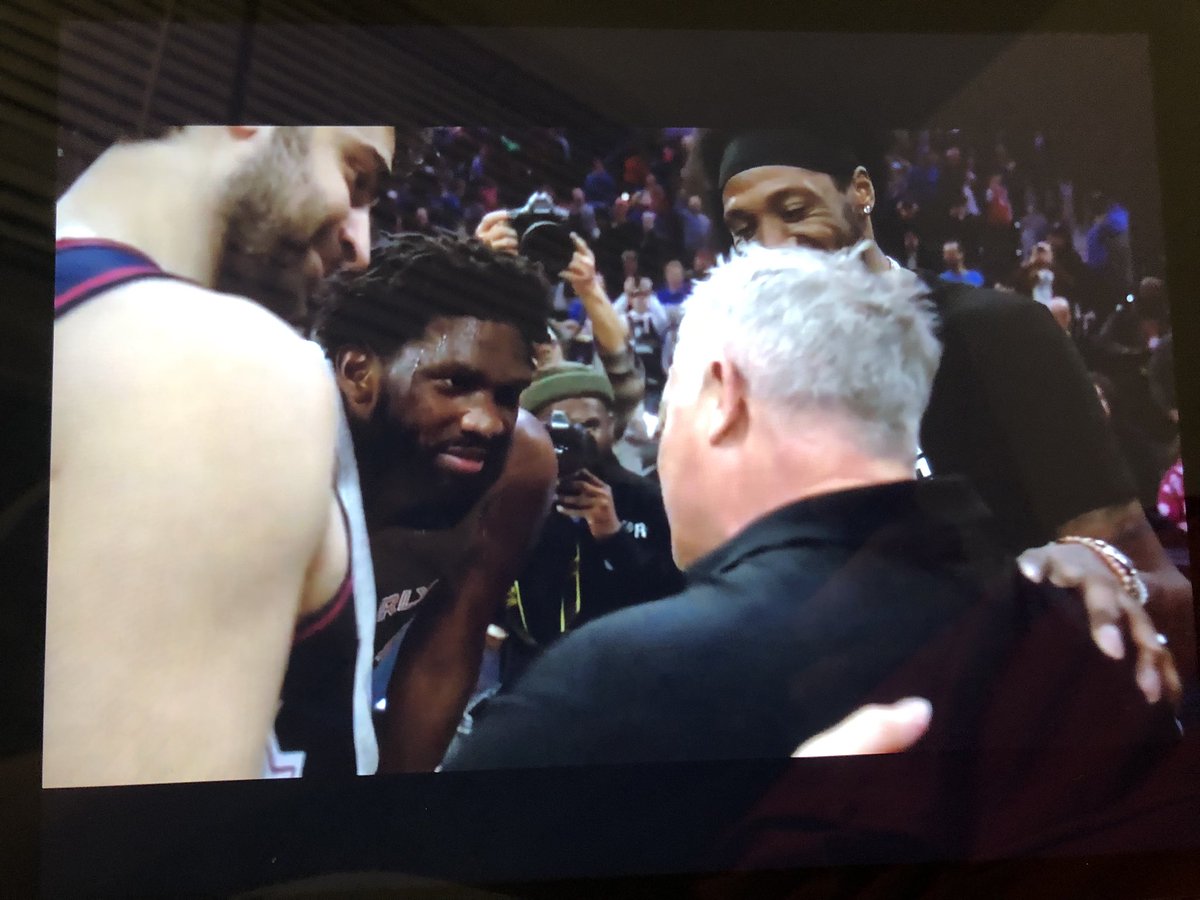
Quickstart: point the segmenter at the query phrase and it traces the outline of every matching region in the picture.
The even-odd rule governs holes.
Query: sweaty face
[[[537,416],[542,423],[549,425],[553,412],[562,411],[574,425],[579,425],[589,432],[595,440],[602,455],[607,456],[611,451],[614,439],[614,426],[611,412],[602,400],[592,397],[579,397],[562,400],[549,405],[538,411]]]
[[[408,342],[392,359],[385,370],[382,395],[376,408],[376,439],[387,441],[383,451],[403,472],[403,477],[453,502],[479,495],[490,486],[503,468],[519,410],[519,395],[530,384],[532,369],[529,347],[513,325],[470,318],[433,319],[420,340]]]
[[[753,241],[767,247],[804,246],[829,251],[851,246],[865,235],[855,216],[851,193],[853,186],[842,193],[829,175],[791,166],[773,165],[748,169],[731,177],[723,190],[724,219],[737,247]]]
[[[306,318],[308,297],[322,278],[342,268],[365,266],[369,252],[369,210],[378,192],[380,180],[394,152],[394,136],[391,127],[278,127],[267,136],[261,149],[249,157],[228,181],[222,203],[226,226],[217,283],[219,289],[248,296],[297,324]]]

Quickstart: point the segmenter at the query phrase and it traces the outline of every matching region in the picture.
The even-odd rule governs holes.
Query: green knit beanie
[[[549,404],[573,397],[594,397],[602,400],[611,408],[615,399],[611,384],[606,374],[589,365],[572,362],[566,362],[537,371],[531,384],[520,396],[521,407],[535,413]]]

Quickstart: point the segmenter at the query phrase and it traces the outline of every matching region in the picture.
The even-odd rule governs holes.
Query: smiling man
[[[1149,700],[1178,692],[1178,678],[1138,600],[1144,600],[1157,625],[1181,651],[1179,662],[1186,678],[1196,676],[1191,587],[1170,562],[1146,520],[1077,350],[1045,308],[1019,296],[928,278],[938,317],[938,335],[945,348],[920,429],[919,474],[966,476],[994,514],[997,534],[1008,551],[1020,554],[1025,571],[1064,586],[1081,585],[1098,643],[1112,655],[1123,654],[1117,625],[1131,632],[1138,659],[1137,678]],[[708,189],[711,204],[735,248],[804,246],[832,252],[870,240],[860,258],[867,269],[880,274],[896,266],[874,242],[872,212],[877,200],[871,172],[880,170],[871,143],[853,126],[811,126],[805,128],[702,132],[688,164],[689,177]]]
[[[429,771],[439,764],[478,677],[487,627],[516,576],[548,510],[556,472],[554,452],[544,428],[518,404],[533,375],[532,344],[543,337],[550,311],[548,285],[527,260],[490,250],[478,242],[410,234],[384,240],[366,272],[333,282],[317,335],[333,363],[354,439],[377,587],[375,700],[384,702],[379,724],[381,771]]]

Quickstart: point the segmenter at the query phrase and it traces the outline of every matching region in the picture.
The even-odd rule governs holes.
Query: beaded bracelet
[[[1087,547],[1098,555],[1112,572],[1117,576],[1128,595],[1142,606],[1146,605],[1148,598],[1148,591],[1139,571],[1128,556],[1109,543],[1099,539],[1083,536],[1067,536],[1060,539],[1055,543],[1076,543]]]

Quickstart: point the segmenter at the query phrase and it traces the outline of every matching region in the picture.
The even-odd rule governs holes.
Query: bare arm
[[[517,578],[550,507],[557,471],[553,447],[543,426],[530,413],[521,413],[506,468],[488,496],[477,544],[466,557],[470,564],[450,596],[417,616],[401,646],[389,686],[386,717],[381,729],[380,772],[415,772],[432,770],[441,762],[478,678],[487,629],[512,582]]]
[[[44,784],[60,786],[251,778],[261,774],[266,738],[273,721],[294,625],[310,563],[319,552],[329,518],[336,395],[321,360],[280,321],[246,302],[164,282],[144,282],[75,312],[56,325],[46,654]]]
[[[591,322],[597,349],[603,353],[610,354],[617,353],[625,347],[628,336],[627,327],[623,317],[618,313],[600,285],[595,279],[589,283],[577,286],[576,290]]]

